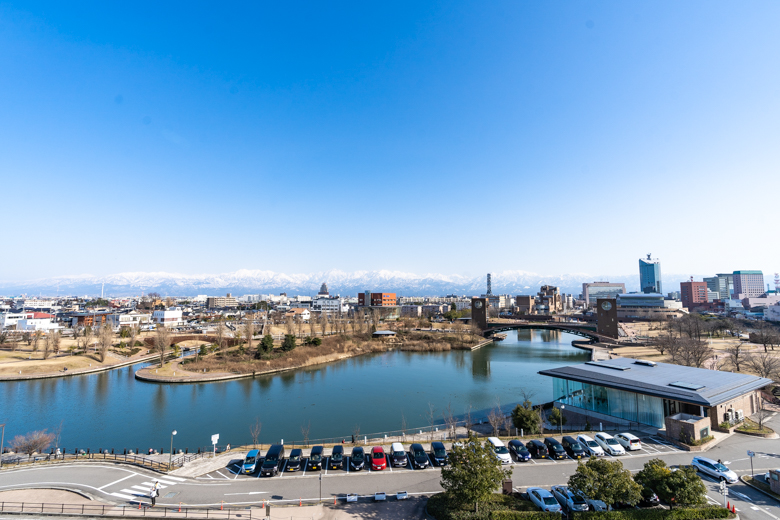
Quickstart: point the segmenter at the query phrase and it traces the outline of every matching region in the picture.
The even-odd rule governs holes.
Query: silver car
[[[535,487],[527,488],[528,499],[543,511],[548,512],[561,512],[561,506],[553,495],[548,491],[542,488]]]
[[[590,510],[587,501],[581,496],[568,489],[568,486],[553,486],[551,490],[554,496],[564,509],[570,512],[584,512]]]

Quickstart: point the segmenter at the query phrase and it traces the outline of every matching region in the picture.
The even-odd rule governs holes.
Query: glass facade
[[[588,410],[660,428],[664,428],[665,408],[664,399],[611,388],[558,378],[553,378],[553,393],[555,401]]]
[[[648,256],[648,260],[639,259],[640,283],[640,288],[643,293],[662,293],[661,273],[660,262],[651,260]]]

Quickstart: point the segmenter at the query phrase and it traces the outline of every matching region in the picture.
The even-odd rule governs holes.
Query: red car
[[[380,446],[376,446],[372,448],[371,457],[371,469],[375,471],[383,470],[387,467],[387,463],[385,454],[383,448]]]

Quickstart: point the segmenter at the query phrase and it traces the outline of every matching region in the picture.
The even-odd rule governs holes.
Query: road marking
[[[125,493],[129,494],[133,496],[146,496],[145,494],[143,495],[139,495],[139,494],[136,490],[128,489],[123,489],[119,491],[121,492],[119,493]]]
[[[162,484],[164,484],[170,486],[177,484],[175,483],[177,482],[172,482],[158,478],[159,479],[154,479],[156,480]]]
[[[228,479],[229,481],[229,477],[228,477],[223,474],[218,470],[215,472],[225,479]]]
[[[142,491],[146,492],[150,491],[150,489],[149,487],[135,486],[131,486],[133,489]]]
[[[736,491],[730,490],[730,493],[741,498],[741,499],[745,500],[749,502],[752,502],[753,500],[747,496],[743,494]]]
[[[254,492],[234,493],[227,493],[223,494],[226,496],[235,495],[253,495],[262,494],[266,494],[269,492],[265,492],[255,491]]]
[[[148,486],[150,487],[155,485],[154,482],[144,482],[140,485]],[[169,486],[162,485],[158,486],[163,489]],[[132,486],[135,487],[137,486]]]
[[[180,482],[184,482],[187,480],[184,478],[182,478],[169,475],[165,475],[167,476],[164,478]]]
[[[111,486],[127,479],[137,475],[136,473],[132,473],[132,474],[125,477],[105,485],[97,489],[101,490],[107,487]]]
[[[111,493],[111,496],[113,496],[121,498],[125,500],[131,501],[136,500],[136,497],[132,496],[125,495],[120,493]]]

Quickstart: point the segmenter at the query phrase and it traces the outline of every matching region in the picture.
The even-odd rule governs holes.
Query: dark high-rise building
[[[639,259],[640,288],[642,293],[662,293],[661,270],[660,263],[656,258],[654,261],[649,253],[646,259]]]

